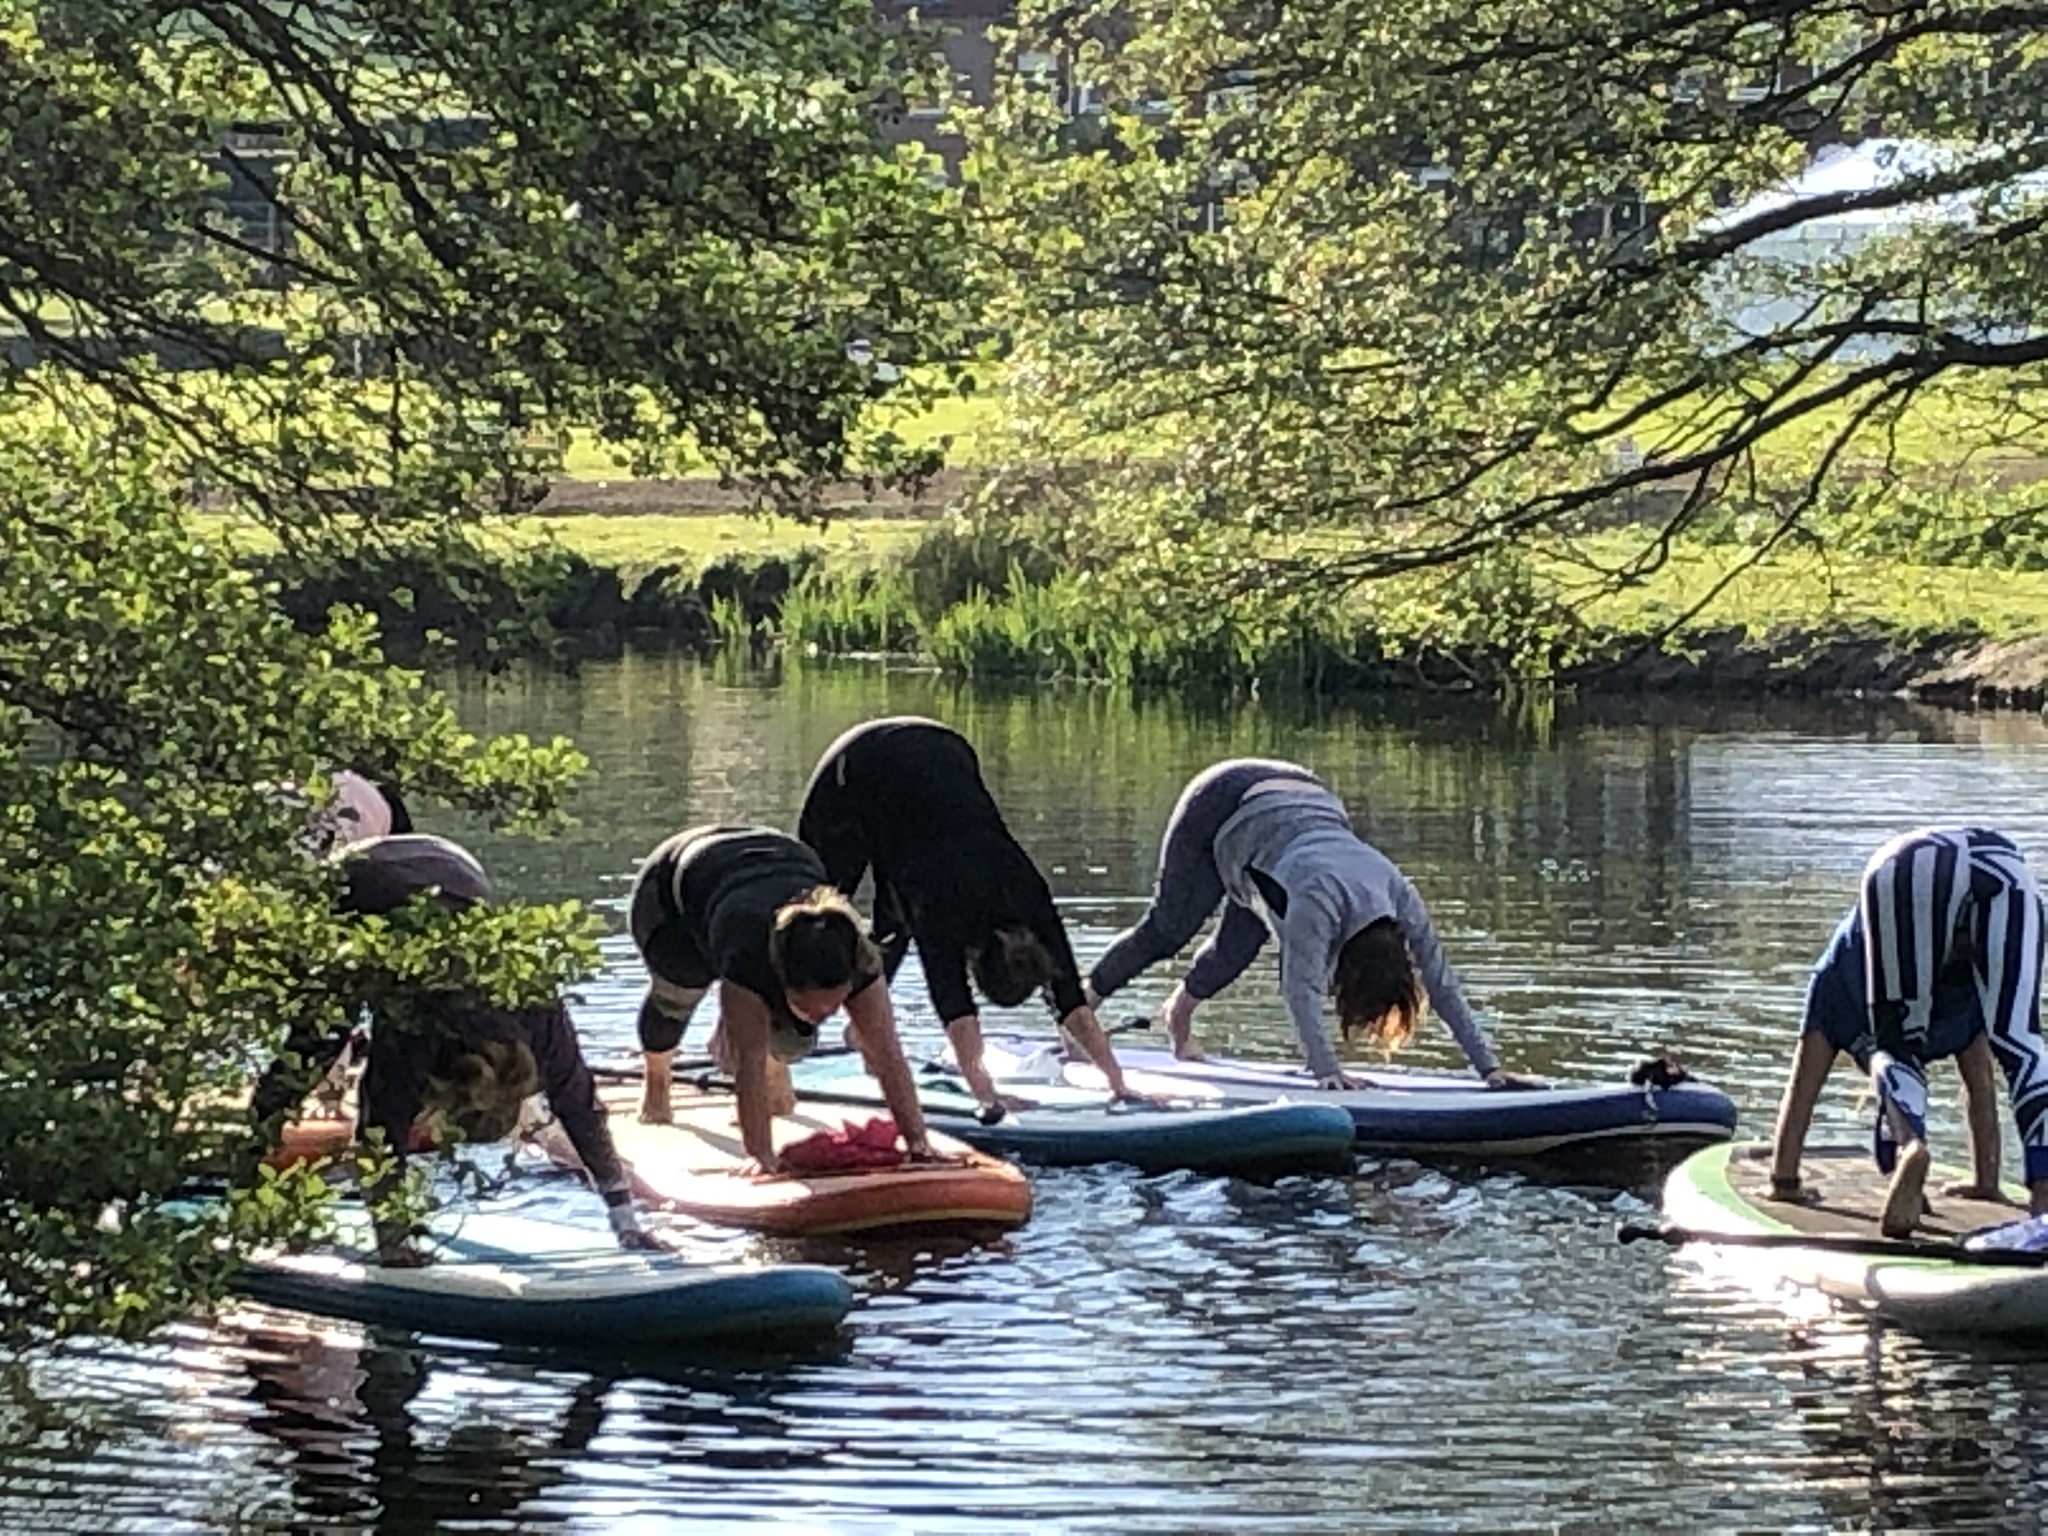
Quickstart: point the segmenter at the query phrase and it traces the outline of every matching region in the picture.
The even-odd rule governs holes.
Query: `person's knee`
[[[685,1032],[687,1017],[677,1018],[664,1011],[651,996],[643,1000],[638,1015],[638,1036],[643,1051],[652,1054],[667,1054],[677,1050]]]

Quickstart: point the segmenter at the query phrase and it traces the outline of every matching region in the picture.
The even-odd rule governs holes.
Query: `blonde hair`
[[[539,1065],[530,1047],[522,1042],[492,1041],[465,1049],[448,1061],[446,1073],[429,1076],[422,1107],[440,1113],[470,1143],[487,1143],[502,1140],[516,1130],[521,1104],[540,1089]]]

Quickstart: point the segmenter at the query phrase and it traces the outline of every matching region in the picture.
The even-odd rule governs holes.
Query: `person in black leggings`
[[[820,1026],[843,1006],[850,1017],[852,1034],[879,1083],[911,1157],[931,1155],[912,1073],[902,1053],[879,957],[853,906],[831,888],[817,856],[800,842],[768,827],[700,826],[678,833],[654,849],[639,871],[628,914],[632,937],[651,975],[638,1020],[646,1070],[641,1119],[658,1123],[671,1119],[671,1060],[698,1002],[715,983],[719,989],[719,1022],[710,1041],[711,1056],[734,1075],[743,1146],[760,1170],[778,1167],[771,1126],[778,1108],[793,1104],[786,1065],[814,1050]]]
[[[1066,932],[1044,877],[1012,835],[982,777],[974,749],[959,732],[929,719],[903,717],[869,721],[845,733],[826,750],[810,779],[797,834],[818,855],[833,887],[851,898],[867,870],[873,869],[875,924],[885,975],[892,979],[915,942],[933,1006],[950,1039],[964,1081],[985,1107],[1028,1107],[1028,1101],[1001,1094],[986,1069],[980,1020],[969,976],[985,997],[1001,1006],[1014,1006],[1043,990],[1061,1029],[1099,1066],[1117,1098],[1136,1099],[1088,1002]]]

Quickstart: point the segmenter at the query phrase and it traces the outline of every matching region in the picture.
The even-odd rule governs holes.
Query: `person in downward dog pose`
[[[1863,1058],[1879,1103],[1873,1150],[1880,1170],[1891,1175],[1880,1224],[1887,1236],[1908,1236],[1926,1211],[1924,1189],[1932,1158],[1926,1144],[1926,1064],[1951,1044],[1957,993],[1972,994],[1990,1053],[2003,1069],[2023,1151],[2032,1215],[2048,1214],[2048,1049],[2042,1039],[2040,1001],[2043,919],[2040,895],[2024,858],[2010,838],[1990,829],[1932,827],[1905,833],[1876,850],[1862,875],[1859,903],[1869,1046]],[[1803,1041],[1780,1122],[1773,1166],[1774,1190],[1797,1195],[1797,1157],[1812,1105],[1799,1080],[1802,1065],[1819,1076]],[[1996,1145],[1995,1128],[1982,1129],[1981,1083],[1972,1089],[1972,1131],[1979,1177],[1970,1194],[1996,1199],[1996,1156],[1984,1144]]]
[[[1877,1048],[1868,1001],[1869,954],[1861,905],[1845,914],[1809,977],[1800,1037],[1779,1112],[1773,1139],[1771,1191],[1774,1198],[1801,1203],[1809,1196],[1800,1178],[1801,1156],[1818,1098],[1840,1054],[1849,1056],[1860,1073],[1870,1078]],[[1942,1193],[1978,1200],[2000,1200],[2001,1129],[1985,1015],[1966,951],[1960,951],[1935,977],[1926,1041],[1918,1056],[1923,1065],[1953,1057],[1962,1077],[1973,1156],[1973,1179],[1948,1186]],[[1881,1161],[1896,1154],[1896,1137],[1888,1114],[1879,1109],[1874,1141]]]
[[[866,722],[845,733],[825,751],[811,779],[799,821],[799,838],[817,852],[834,887],[850,898],[870,867],[875,876],[875,926],[886,976],[892,980],[915,942],[934,1008],[949,1038],[964,1081],[985,1109],[1030,1107],[1028,1101],[1001,1094],[987,1069],[980,1021],[969,976],[987,999],[1012,1007],[1043,990],[1063,1031],[1097,1064],[1118,1099],[1135,1100],[1084,992],[1067,935],[1045,879],[1009,830],[982,777],[975,749],[954,729],[929,719],[903,717]]]
[[[377,1006],[359,1089],[360,1132],[380,1134],[392,1156],[403,1162],[415,1123],[424,1112],[457,1129],[468,1143],[489,1143],[513,1134],[526,1098],[543,1093],[603,1198],[621,1247],[658,1250],[663,1245],[639,1225],[628,1179],[565,1004],[507,1010],[463,992],[424,990],[413,996]],[[345,882],[338,910],[364,916],[387,915],[419,899],[456,912],[490,901],[491,884],[478,860],[458,845],[442,837],[408,834],[374,838],[350,847],[340,860]],[[284,1052],[261,1078],[251,1099],[252,1118],[261,1125],[297,1107],[310,1085],[330,1068],[353,1037],[353,1021],[337,1030],[303,1029],[290,1034]],[[378,1221],[380,1261],[408,1267],[428,1262],[403,1233]]]
[[[1221,904],[1224,916],[1169,999],[1165,1017],[1175,1053],[1183,1059],[1201,1059],[1191,1037],[1194,1009],[1242,974],[1272,932],[1279,936],[1281,985],[1309,1071],[1327,1090],[1368,1086],[1344,1071],[1322,1022],[1322,996],[1333,992],[1343,1035],[1359,1033],[1393,1051],[1412,1038],[1425,992],[1477,1072],[1492,1087],[1529,1087],[1529,1080],[1507,1074],[1464,1000],[1420,896],[1391,860],[1356,836],[1342,801],[1304,767],[1282,761],[1242,759],[1222,762],[1196,775],[1179,798],[1165,833],[1155,893],[1139,924],[1113,941],[1088,978],[1091,1002],[1108,998],[1148,967],[1179,952]]]
[[[709,1052],[734,1078],[742,1146],[761,1171],[777,1169],[772,1120],[795,1106],[786,1065],[815,1049],[820,1026],[843,1006],[851,1018],[851,1034],[880,1085],[910,1157],[931,1156],[915,1083],[898,1039],[879,957],[854,908],[830,884],[813,850],[780,832],[760,827],[702,826],[680,832],[653,850],[639,871],[628,916],[632,937],[650,972],[650,986],[638,1016],[646,1072],[640,1118],[657,1124],[671,1119],[672,1058],[697,1004],[715,983],[719,991],[719,1018]]]

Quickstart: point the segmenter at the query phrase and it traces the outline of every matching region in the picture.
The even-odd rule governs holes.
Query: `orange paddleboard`
[[[353,1116],[313,1118],[288,1124],[284,1129],[278,1146],[264,1156],[265,1165],[280,1169],[347,1155],[354,1146],[356,1125]],[[423,1125],[415,1124],[408,1151],[418,1154],[433,1151],[433,1144]]]
[[[728,1095],[691,1096],[678,1092],[672,1124],[644,1125],[638,1118],[638,1089],[602,1088],[614,1142],[629,1168],[638,1199],[715,1224],[785,1236],[811,1236],[963,1227],[1008,1228],[1023,1224],[1031,1210],[1030,1184],[1018,1168],[936,1133],[929,1140],[943,1162],[812,1174],[743,1175],[735,1171],[748,1160],[740,1142],[734,1100]],[[866,1124],[877,1112],[868,1108],[804,1103],[794,1114],[773,1121],[778,1150],[817,1133]],[[552,1122],[534,1135],[535,1144],[566,1166],[581,1167],[558,1123]]]

